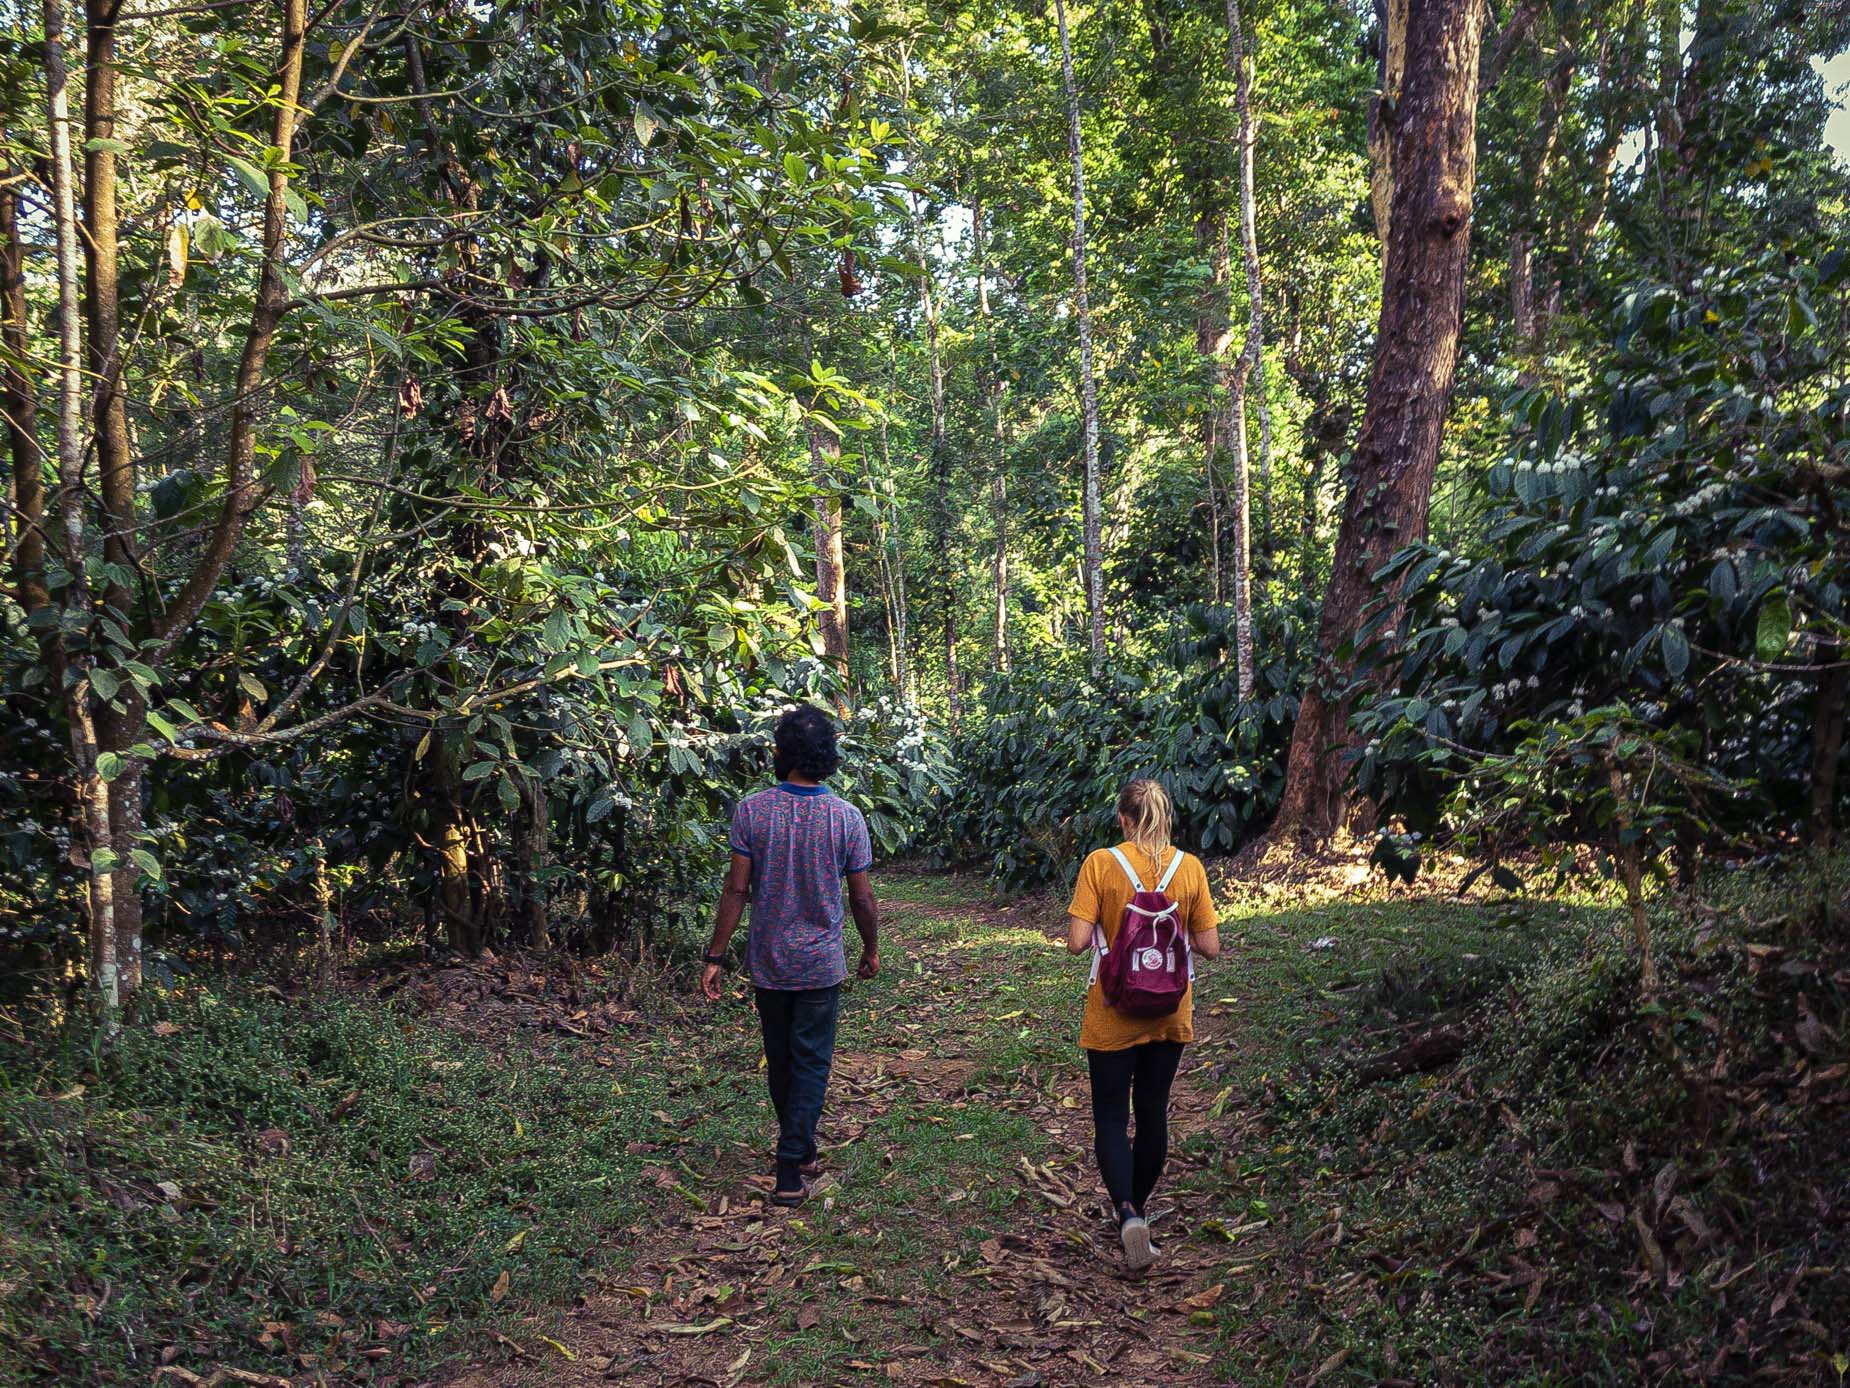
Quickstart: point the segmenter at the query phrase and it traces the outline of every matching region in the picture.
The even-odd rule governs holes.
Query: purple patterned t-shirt
[[[872,853],[866,822],[860,811],[822,786],[802,786],[782,782],[741,801],[733,815],[730,837],[732,851],[752,858],[753,882],[748,944],[749,971],[756,987],[780,990],[826,989],[842,982],[848,973],[844,937],[843,878],[871,867]]]

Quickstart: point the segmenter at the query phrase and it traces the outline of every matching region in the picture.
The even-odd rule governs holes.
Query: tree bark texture
[[[1080,107],[1064,0],[1055,0],[1067,118],[1067,138],[1072,169],[1074,285],[1074,307],[1080,356],[1083,476],[1082,503],[1082,577],[1087,609],[1090,662],[1094,674],[1103,671],[1105,660],[1105,624],[1101,538],[1099,460],[1099,423],[1086,263],[1085,191]]]
[[[1344,793],[1354,662],[1337,654],[1355,637],[1371,604],[1385,596],[1391,608],[1387,626],[1398,630],[1401,608],[1397,594],[1381,594],[1372,576],[1394,552],[1427,534],[1428,507],[1456,365],[1475,178],[1475,131],[1483,0],[1408,0],[1405,45],[1409,58],[1400,100],[1393,107],[1390,132],[1395,177],[1384,289],[1364,416],[1357,438],[1331,574],[1319,623],[1317,668],[1303,699],[1290,747],[1285,786],[1273,830],[1326,838],[1337,830],[1347,808]]]

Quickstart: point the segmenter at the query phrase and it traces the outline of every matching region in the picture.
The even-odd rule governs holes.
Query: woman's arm
[[[1068,915],[1067,947],[1070,953],[1077,954],[1084,953],[1092,948],[1096,923],[1077,915]]]
[[[1193,933],[1191,937],[1191,947],[1196,954],[1205,959],[1214,959],[1220,954],[1220,944],[1217,927],[1212,927],[1204,931]]]

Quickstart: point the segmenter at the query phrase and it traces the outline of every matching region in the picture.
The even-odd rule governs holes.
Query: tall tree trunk
[[[995,454],[992,466],[991,503],[994,543],[992,562],[993,609],[992,664],[998,672],[1007,672],[1010,664],[1008,637],[1009,554],[1007,466],[1008,444],[1003,411],[1006,387],[1001,370],[989,299],[987,273],[987,229],[983,204],[980,198],[974,203],[972,228],[975,257],[979,317],[985,340],[988,407],[993,430]]]
[[[1271,414],[1267,397],[1263,351],[1265,339],[1262,282],[1257,243],[1254,161],[1257,135],[1252,106],[1252,66],[1245,51],[1244,34],[1238,0],[1226,0],[1226,20],[1229,34],[1228,65],[1235,82],[1238,123],[1238,149],[1240,230],[1249,306],[1248,338],[1244,347],[1260,425],[1258,469],[1260,508],[1262,519],[1261,550],[1270,548]],[[1250,672],[1250,657],[1245,668]]]
[[[834,666],[846,690],[849,671],[849,639],[843,540],[843,521],[837,473],[840,459],[840,440],[834,433],[811,420],[806,422],[807,440],[817,494],[814,500],[814,539],[816,554],[817,595],[822,607],[818,622],[826,659]]]
[[[903,700],[905,696],[904,669],[901,653],[898,606],[894,565],[890,557],[890,543],[884,508],[885,498],[875,474],[867,444],[862,440],[862,457],[867,493],[875,528],[875,561],[887,637],[889,677],[893,688]]]
[[[76,214],[75,175],[62,0],[46,0],[43,8],[50,158],[57,259],[59,342],[59,405],[57,421],[60,511],[65,564],[71,578],[63,594],[73,626],[88,628],[94,620],[85,569],[82,388],[83,350],[80,311],[80,240]],[[87,849],[90,977],[105,1031],[114,1031],[120,1003],[114,911],[114,847],[110,815],[110,788],[100,763],[87,655],[74,663],[66,701],[81,823]]]
[[[899,693],[903,702],[910,704],[914,701],[915,686],[909,641],[909,606],[905,558],[902,540],[896,532],[891,534],[892,589],[896,622],[895,640],[896,678]],[[884,417],[879,425],[884,475],[890,487],[893,474],[888,427]]]
[[[29,360],[29,331],[24,269],[24,248],[19,229],[18,179],[25,172],[9,160],[0,173],[0,345],[4,345],[4,361],[0,361],[0,409],[4,409],[10,467],[9,493],[15,530],[12,539],[12,575],[20,605],[29,617],[48,606],[50,599],[45,571],[45,510],[43,449],[37,435],[37,390],[23,364]],[[7,143],[7,133],[0,128],[0,146]]]
[[[1232,373],[1229,396],[1229,434],[1234,460],[1235,556],[1235,642],[1238,691],[1242,700],[1251,699],[1256,679],[1252,603],[1252,499],[1245,404],[1249,380],[1258,392],[1261,423],[1261,490],[1263,495],[1270,472],[1270,413],[1264,397],[1263,353],[1264,327],[1262,284],[1257,246],[1254,183],[1255,132],[1252,109],[1250,72],[1244,50],[1244,36],[1238,0],[1226,0],[1229,71],[1235,82],[1238,121],[1239,221],[1249,309],[1246,341]]]
[[[1835,840],[1838,774],[1845,733],[1846,698],[1850,693],[1850,664],[1845,664],[1841,643],[1829,641],[1818,644],[1818,659],[1823,668],[1819,671],[1811,752],[1808,833],[1811,844],[1821,852],[1829,852]]]
[[[931,516],[941,612],[948,711],[950,724],[957,727],[961,713],[957,647],[957,587],[951,553],[950,465],[945,436],[946,397],[938,312],[924,218],[916,190],[910,194],[914,240],[920,268],[921,304],[926,325],[931,422],[930,426],[928,470],[931,481]],[[910,67],[908,53],[902,57],[903,101],[910,112]]]
[[[1194,228],[1197,249],[1208,262],[1209,273],[1196,304],[1195,334],[1197,351],[1207,378],[1208,407],[1203,411],[1202,438],[1204,470],[1209,516],[1210,595],[1217,607],[1223,599],[1223,583],[1218,452],[1222,445],[1224,418],[1216,396],[1228,386],[1229,368],[1225,355],[1230,343],[1229,243],[1224,211],[1210,186],[1197,189],[1197,210]],[[1209,182],[1209,171],[1205,164],[1198,171],[1202,183]]]
[[[1332,571],[1319,625],[1317,669],[1304,695],[1290,746],[1285,785],[1273,832],[1327,837],[1339,827],[1345,812],[1345,764],[1354,667],[1336,653],[1354,637],[1370,604],[1382,597],[1372,576],[1393,553],[1427,534],[1428,505],[1456,366],[1475,175],[1475,130],[1483,0],[1409,0],[1404,50],[1409,54],[1402,94],[1392,113],[1390,131],[1395,178],[1383,296],[1365,412],[1356,443]],[[1388,628],[1399,629],[1402,608],[1397,587],[1389,596]]]
[[[84,7],[87,34],[83,214],[86,268],[84,304],[88,363],[94,386],[91,416],[98,466],[99,518],[104,559],[110,567],[103,589],[104,607],[123,631],[134,632],[134,595],[127,577],[138,568],[136,474],[127,421],[121,352],[119,210],[116,143],[117,22],[121,0],[88,0]],[[98,746],[123,758],[123,767],[110,788],[112,837],[119,854],[113,892],[118,980],[123,993],[133,992],[141,982],[141,906],[138,869],[128,855],[140,836],[142,764],[127,751],[140,740],[145,717],[143,700],[133,683],[124,683],[119,696],[120,710],[106,705],[97,714]]]
[[[1085,194],[1080,109],[1064,0],[1055,0],[1055,6],[1067,116],[1067,138],[1072,169],[1074,286],[1074,308],[1079,342],[1083,431],[1082,552],[1082,578],[1087,607],[1090,662],[1094,674],[1102,672],[1105,661],[1105,620],[1102,563],[1098,448],[1099,424],[1086,261]]]

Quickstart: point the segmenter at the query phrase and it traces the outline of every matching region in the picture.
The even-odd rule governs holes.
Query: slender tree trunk
[[[816,554],[817,596],[823,607],[818,621],[826,659],[835,667],[845,690],[849,673],[849,639],[843,540],[843,522],[837,475],[840,457],[840,441],[833,432],[811,421],[806,424],[808,446],[817,494],[814,500],[814,538]]]
[[[1197,249],[1208,262],[1209,273],[1196,304],[1195,336],[1197,352],[1206,376],[1208,401],[1203,413],[1202,436],[1204,471],[1209,515],[1210,595],[1217,607],[1223,599],[1221,544],[1220,488],[1218,478],[1218,453],[1222,444],[1223,414],[1216,396],[1229,385],[1230,370],[1226,355],[1230,342],[1229,244],[1224,210],[1219,204],[1206,162],[1196,172],[1201,187],[1196,189],[1197,211],[1194,228]]]
[[[899,637],[899,618],[894,567],[890,555],[889,537],[885,517],[883,492],[876,478],[867,444],[863,439],[862,457],[868,497],[875,526],[875,556],[888,648],[888,673],[893,688],[903,700],[905,696],[904,672]]]
[[[318,982],[323,989],[330,988],[334,982],[336,965],[334,937],[336,926],[333,893],[326,863],[326,842],[318,835],[311,847],[315,860],[312,890],[316,909]]]
[[[1009,552],[1007,467],[1008,445],[1003,409],[1007,389],[1001,371],[989,300],[987,270],[987,229],[983,204],[980,198],[974,203],[972,223],[979,317],[985,341],[987,403],[993,430],[995,455],[992,463],[991,500],[994,546],[991,568],[994,606],[992,645],[992,661],[996,671],[1006,673],[1010,664],[1008,638]]]
[[[271,141],[278,158],[268,177],[256,298],[240,357],[228,429],[224,498],[200,560],[152,625],[162,645],[147,661],[157,665],[191,624],[215,588],[258,501],[255,470],[257,433],[267,361],[291,297],[284,271],[287,224],[287,176],[283,168],[293,157],[307,25],[306,0],[280,0],[281,37]]]
[[[84,573],[82,347],[79,279],[80,241],[76,215],[75,176],[62,0],[44,0],[44,20],[50,159],[57,255],[60,390],[57,423],[60,510],[66,566],[71,576],[64,599],[75,625],[88,628],[92,620],[90,596]],[[115,1029],[120,1003],[114,911],[114,847],[110,814],[110,788],[100,765],[87,656],[74,664],[66,701],[81,822],[87,848],[91,982],[105,1030]]]
[[[110,568],[103,587],[103,604],[122,631],[134,632],[134,595],[129,576],[138,568],[136,474],[127,421],[121,357],[119,203],[115,138],[117,114],[116,26],[121,0],[87,0],[84,7],[87,35],[83,201],[83,240],[86,256],[84,304],[88,363],[94,385],[91,416],[98,466],[99,517],[103,555]],[[118,697],[121,709],[104,706],[95,720],[100,748],[123,758],[123,768],[110,786],[111,818],[118,860],[113,891],[118,981],[124,994],[141,984],[141,910],[139,871],[128,855],[140,836],[142,764],[127,751],[140,740],[146,712],[135,685],[125,683]]]
[[[531,948],[544,951],[551,947],[549,928],[548,895],[545,874],[548,864],[548,798],[543,786],[536,776],[521,775],[519,787],[519,821],[515,837],[515,854],[518,877],[517,926]]]
[[[1235,81],[1238,119],[1240,229],[1249,305],[1248,338],[1243,352],[1250,358],[1250,377],[1260,425],[1258,468],[1258,484],[1262,553],[1270,547],[1270,491],[1272,440],[1271,416],[1266,387],[1264,350],[1265,339],[1262,282],[1256,232],[1255,162],[1256,132],[1252,101],[1252,65],[1245,51],[1242,21],[1238,0],[1227,0],[1226,8],[1229,37],[1228,63]]]
[[[961,714],[961,696],[957,658],[957,585],[951,551],[950,460],[945,436],[946,400],[939,318],[923,214],[916,192],[912,196],[913,232],[921,273],[921,302],[926,327],[930,400],[929,469],[932,497],[932,524],[936,550],[934,558],[938,579],[949,722],[956,728]]]
[[[87,353],[94,384],[92,416],[97,457],[103,551],[107,561],[121,571],[131,571],[136,564],[135,471],[127,424],[121,362],[119,221],[116,140],[116,19],[121,0],[87,0],[85,7],[88,30],[85,114],[84,240],[87,261],[85,315],[88,332]],[[120,572],[106,580],[104,602],[126,629],[132,597]]]
[[[1844,662],[1842,645],[1834,641],[1819,644],[1818,657],[1824,668],[1819,672],[1811,752],[1808,831],[1811,844],[1821,852],[1829,852],[1835,841],[1838,775],[1846,724],[1846,698],[1850,693],[1850,665]]]
[[[909,639],[909,603],[904,550],[899,534],[892,533],[893,598],[897,625],[895,634],[898,688],[901,699],[908,704],[914,702],[916,686],[913,677]],[[888,426],[883,418],[879,426],[885,479],[890,483],[893,475]]]
[[[20,605],[29,618],[50,604],[45,568],[45,533],[44,454],[37,433],[37,390],[23,365],[29,358],[29,329],[24,270],[25,256],[18,223],[19,201],[17,179],[25,172],[8,161],[0,175],[0,311],[0,346],[4,346],[4,360],[0,362],[0,409],[4,409],[10,466],[9,493],[15,526],[11,545],[12,575]],[[0,128],[0,146],[7,143],[7,133]]]
[[[1229,71],[1235,82],[1238,120],[1239,222],[1249,308],[1247,336],[1240,359],[1233,369],[1229,403],[1229,433],[1234,459],[1235,556],[1235,642],[1238,691],[1242,700],[1250,699],[1254,691],[1255,663],[1252,599],[1252,498],[1245,404],[1249,379],[1258,392],[1261,423],[1261,491],[1263,496],[1270,473],[1270,413],[1264,397],[1263,353],[1264,337],[1263,293],[1257,246],[1254,183],[1255,132],[1251,96],[1251,76],[1244,49],[1244,35],[1238,0],[1226,0]]]
[[[1400,101],[1393,108],[1390,132],[1395,176],[1383,297],[1364,417],[1357,438],[1334,560],[1319,625],[1317,669],[1300,706],[1289,753],[1286,781],[1273,832],[1327,837],[1339,827],[1346,807],[1343,786],[1354,666],[1336,654],[1354,637],[1370,604],[1384,597],[1390,608],[1387,627],[1397,632],[1402,614],[1398,591],[1383,596],[1372,576],[1393,553],[1427,534],[1428,506],[1456,364],[1475,177],[1475,130],[1483,0],[1409,0],[1404,50],[1410,55]]]
[[[1658,981],[1644,897],[1642,867],[1639,848],[1631,833],[1634,821],[1629,794],[1623,773],[1615,761],[1607,760],[1608,785],[1614,798],[1615,826],[1618,830],[1615,860],[1625,892],[1635,946],[1639,954],[1642,988],[1646,994],[1656,993]]]
[[[1082,573],[1087,610],[1090,662],[1094,674],[1102,672],[1105,661],[1105,621],[1102,564],[1098,446],[1099,424],[1086,260],[1085,190],[1079,101],[1064,0],[1055,0],[1067,116],[1069,152],[1072,166],[1074,286],[1074,307],[1079,345],[1083,428]]]

